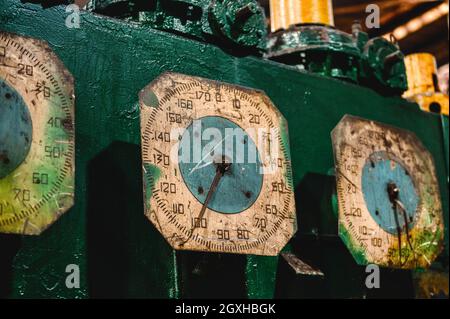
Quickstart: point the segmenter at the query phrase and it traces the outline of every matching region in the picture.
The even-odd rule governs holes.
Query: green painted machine
[[[396,44],[384,39],[370,39],[355,25],[353,35],[344,34],[325,22],[299,19],[289,28],[267,35],[265,14],[255,0],[90,1],[86,10],[65,12],[70,1],[6,0],[0,3],[0,95],[0,179],[0,298],[381,298],[448,297],[448,116],[422,111],[419,106],[400,97],[407,87],[403,56]],[[261,135],[283,151],[274,163],[260,159],[259,166],[280,168],[278,175],[264,174],[263,180],[231,178],[234,168],[249,169],[249,163],[235,166],[222,156],[219,161],[213,158],[207,169],[189,178],[198,167],[171,166],[172,153],[167,152],[172,141],[168,127],[189,131],[195,118],[205,118],[224,129],[250,126],[274,128],[277,133]],[[367,264],[380,264],[380,287],[372,289],[366,285]],[[227,184],[246,191],[233,193],[233,199],[214,200]],[[67,284],[73,268],[79,269],[79,286]],[[241,143],[249,146],[259,139],[249,134]],[[73,18],[79,18],[79,26],[69,22]]]

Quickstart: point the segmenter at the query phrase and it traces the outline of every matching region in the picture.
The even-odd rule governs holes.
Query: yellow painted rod
[[[428,93],[432,93],[436,92],[437,88],[435,87],[437,78],[437,70],[436,61],[433,55],[426,53],[417,53],[415,54],[411,54],[405,57],[405,64],[407,73],[408,89],[409,90],[404,93],[404,97],[410,97],[419,94]]]
[[[273,32],[284,29],[288,29],[290,26],[300,24],[320,24],[334,26],[334,18],[333,13],[332,0],[270,0],[271,30]]]

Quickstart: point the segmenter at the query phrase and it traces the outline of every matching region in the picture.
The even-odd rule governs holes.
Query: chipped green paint
[[[0,4],[0,28],[10,31],[47,40],[76,79],[77,106],[76,183],[76,205],[56,223],[39,237],[12,237],[21,243],[17,249],[8,239],[0,238],[0,247],[15,249],[10,255],[0,254],[0,264],[13,273],[0,273],[0,297],[41,298],[134,297],[139,298],[157,298],[194,296],[206,298],[216,296],[219,283],[224,296],[234,298],[247,295],[245,267],[236,267],[236,259],[229,260],[222,255],[184,254],[177,258],[157,230],[143,216],[142,172],[139,120],[122,114],[134,114],[139,90],[166,71],[175,71],[264,90],[290,123],[290,141],[294,184],[297,192],[309,177],[325,176],[334,164],[329,134],[344,114],[354,114],[414,131],[430,150],[436,163],[444,209],[444,215],[448,215],[447,163],[444,154],[441,117],[419,111],[418,106],[397,98],[388,98],[368,89],[300,72],[279,64],[248,56],[234,56],[213,45],[198,42],[141,26],[81,12],[81,29],[66,29],[64,6],[42,10],[38,5],[22,3],[18,0],[2,0]],[[339,250],[332,245],[325,251],[330,252],[329,264],[324,260],[324,270],[335,270],[334,274],[326,271],[327,289],[320,283],[309,286],[308,294],[323,297],[341,296],[352,290],[353,298],[366,296],[364,282],[355,275],[359,270],[352,258],[341,255],[346,249],[339,241]],[[298,200],[301,232],[314,233],[311,229],[301,226],[303,218],[328,214],[313,197]],[[68,290],[65,286],[65,266],[69,263],[79,264],[81,271],[81,289]],[[301,285],[284,280],[277,273],[277,291],[265,291],[264,295],[295,296]],[[392,291],[376,290],[380,297],[409,291],[398,277],[391,277]],[[303,244],[300,234],[291,243],[296,250],[303,251],[315,248]],[[208,271],[193,274],[198,264],[189,262],[195,260]],[[216,277],[217,271],[225,266],[233,270]],[[180,295],[174,293],[174,278],[178,278]],[[117,285],[110,287],[111,278],[115,278]],[[272,285],[263,285],[260,289],[271,289]],[[315,186],[315,192],[320,193],[324,190]],[[343,266],[336,270],[336,261]],[[343,270],[349,277],[341,278]],[[244,294],[239,292],[243,284]],[[221,257],[220,262],[211,262]]]
[[[159,105],[159,101],[157,97],[153,91],[144,91],[143,100],[144,104],[148,106],[153,108],[157,108]]]
[[[277,269],[279,257],[256,256],[252,255],[248,255],[246,259],[246,278],[247,296],[252,299],[269,299],[274,298],[274,295],[276,280]]]
[[[145,184],[147,180],[151,181],[152,185],[146,186],[144,186],[144,188],[147,192],[145,198],[149,199],[149,200],[145,202],[146,210],[150,209],[149,205],[150,205],[150,198],[152,197],[153,191],[154,188],[156,184],[161,176],[161,172],[158,166],[152,164],[144,163],[144,174],[148,176],[144,178],[144,184]]]
[[[266,19],[263,8],[254,0],[214,0],[209,2],[210,20],[213,21],[212,26],[212,30],[217,29],[218,33],[228,40],[241,46],[256,47],[261,49],[265,49],[265,41],[267,33],[266,26]]]
[[[365,265],[368,263],[366,258],[365,251],[355,243],[354,243],[351,235],[347,230],[342,224],[339,224],[339,235],[346,245],[348,249],[354,258],[358,265]]]
[[[231,44],[240,48],[244,47],[261,50],[265,49],[267,30],[264,10],[256,0],[171,0],[171,4],[167,5],[164,0],[149,0],[144,4],[137,1],[124,1],[107,0],[94,2],[93,10],[98,13],[141,23],[152,28],[185,35],[207,42],[211,42]]]
[[[278,32],[272,33],[269,37],[266,57],[294,66],[302,70],[367,86],[385,93],[389,92],[394,95],[399,95],[407,89],[406,73],[404,62],[404,57],[397,44],[381,37],[369,39],[368,34],[361,31],[361,26],[356,23],[353,33],[349,34],[337,29],[328,26],[309,24],[300,24]]]
[[[177,259],[177,252],[174,250],[172,250],[172,260],[173,270],[170,275],[171,275],[172,284],[170,285],[169,286],[169,291],[168,296],[173,299],[177,299],[181,298],[180,285],[179,280],[180,282],[178,266],[179,263]]]

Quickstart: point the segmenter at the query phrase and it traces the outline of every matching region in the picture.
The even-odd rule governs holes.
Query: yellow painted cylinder
[[[449,97],[445,94],[438,92],[439,90],[437,80],[437,70],[436,61],[433,55],[426,53],[418,53],[416,54],[412,54],[405,57],[405,63],[407,74],[408,86],[408,90],[404,93],[403,97],[418,104],[423,111],[449,115]]]
[[[405,57],[405,63],[407,75],[408,86],[408,90],[404,93],[404,97],[406,98],[414,96],[418,94],[431,93],[436,92],[437,71],[436,61],[433,55],[426,53],[415,53],[417,54],[412,54]]]
[[[332,0],[270,0],[271,30],[273,32],[284,29],[288,29],[290,26],[298,24],[322,24],[332,26],[334,26],[334,18],[333,13]]]

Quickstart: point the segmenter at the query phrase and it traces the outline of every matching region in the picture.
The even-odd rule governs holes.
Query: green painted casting
[[[170,298],[189,297],[373,297],[408,296],[413,293],[410,284],[411,272],[383,270],[387,286],[368,292],[364,285],[365,271],[357,265],[343,243],[334,235],[322,236],[337,230],[330,199],[335,181],[328,173],[333,164],[330,132],[346,113],[397,126],[414,132],[434,156],[446,220],[448,227],[448,183],[441,117],[420,111],[418,106],[400,98],[383,96],[370,89],[339,81],[305,73],[284,65],[250,56],[233,55],[214,45],[196,41],[146,27],[82,12],[80,29],[69,29],[64,25],[68,14],[62,6],[44,9],[39,5],[22,3],[18,0],[5,0],[0,3],[0,29],[46,40],[75,78],[76,110],[76,205],[39,237],[0,236],[0,297],[32,297],[65,298],[110,297]],[[174,252],[144,215],[142,188],[138,92],[166,70],[218,80],[263,90],[289,121],[289,133],[299,226],[299,231],[290,244],[294,252],[325,273],[325,278],[317,279],[306,276],[295,276],[283,258],[271,259],[247,256],[185,252]],[[68,289],[65,284],[67,264],[78,264],[81,271],[81,289]]]
[[[361,31],[359,24],[354,24],[353,33],[349,34],[328,26],[318,25],[302,25],[294,26],[287,30],[279,31],[269,36],[266,57],[276,61],[295,66],[301,70],[305,70],[309,72],[360,84],[387,93],[399,95],[407,89],[406,74],[403,58],[404,58],[397,45],[381,37],[369,40],[367,33]]]
[[[212,22],[213,29],[227,39],[238,45],[248,47],[257,47],[264,49],[265,40],[267,33],[266,28],[266,19],[263,8],[256,1],[250,0],[211,0],[209,7],[209,16]]]
[[[362,53],[362,68],[361,83],[368,86],[372,86],[376,89],[383,90],[388,90],[393,93],[400,94],[404,92],[407,88],[407,83],[406,70],[404,62],[404,55],[399,49],[398,45],[381,37],[377,37],[367,41],[361,49]]]
[[[237,46],[260,50],[264,50],[267,33],[266,20],[263,8],[254,0],[150,0],[146,1],[140,0],[92,0],[90,6],[94,12],[138,22],[144,25],[157,29],[186,35],[203,41],[221,43],[232,48]]]

